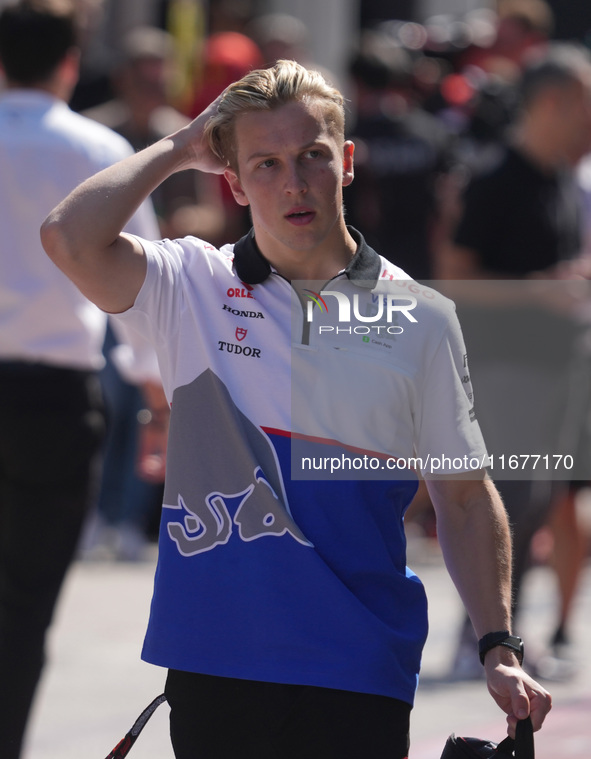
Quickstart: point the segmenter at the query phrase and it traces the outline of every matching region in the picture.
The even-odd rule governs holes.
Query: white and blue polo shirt
[[[292,284],[274,271],[259,252],[252,234],[219,250],[196,238],[142,243],[148,259],[147,277],[132,309],[120,317],[149,337],[157,349],[165,391],[172,405],[158,566],[143,659],[161,666],[219,676],[327,687],[385,695],[412,703],[427,629],[427,607],[423,586],[406,566],[403,516],[417,488],[417,461],[446,454],[450,460],[486,455],[473,410],[462,338],[451,301],[418,284],[370,248],[356,230],[350,230],[359,246],[349,266],[329,282],[302,288],[299,298]],[[377,471],[344,471],[347,458],[360,459],[365,455],[374,461]],[[318,465],[340,456],[344,466],[339,476]],[[392,472],[384,465],[388,458],[410,464]]]

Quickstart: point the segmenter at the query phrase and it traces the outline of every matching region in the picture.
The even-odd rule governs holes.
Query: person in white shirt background
[[[51,208],[83,179],[134,152],[126,141],[114,132],[71,111],[67,102],[78,79],[79,63],[74,5],[66,0],[47,0],[6,5],[0,12],[0,61],[5,88],[0,94],[0,378],[0,638],[0,755],[5,759],[19,759],[28,717],[44,661],[44,640],[67,568],[71,562],[95,487],[104,423],[98,372],[103,364],[102,348],[107,320],[45,256],[39,238],[39,225]],[[144,204],[130,223],[130,229],[145,235],[159,234],[151,204]]]

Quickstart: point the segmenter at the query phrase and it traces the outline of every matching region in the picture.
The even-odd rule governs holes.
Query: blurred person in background
[[[571,368],[589,359],[579,355],[578,315],[566,301],[557,309],[550,296],[528,304],[526,288],[511,289],[511,280],[558,280],[587,275],[587,267],[582,257],[582,223],[579,193],[573,168],[591,147],[591,56],[582,46],[555,43],[525,68],[519,87],[519,111],[499,159],[489,169],[474,177],[465,190],[461,215],[451,244],[441,247],[437,273],[442,279],[508,281],[499,291],[499,303],[458,305],[458,312],[466,327],[466,342],[471,354],[471,373],[479,389],[479,415],[490,449],[512,453],[534,454],[546,443],[557,455],[572,450],[554,446],[568,443],[575,451],[588,405],[588,388],[573,394]],[[495,474],[512,525],[514,546],[513,582],[514,586],[513,615],[517,614],[523,576],[528,566],[532,537],[548,519],[554,506],[569,496],[565,483],[526,479],[503,481],[502,474]],[[480,674],[469,652],[472,633],[466,621],[454,668],[458,677]],[[534,330],[545,324],[546,338],[538,341]],[[472,296],[484,290],[472,287]]]
[[[427,109],[436,114],[457,136],[453,170],[451,176],[455,179],[446,186],[446,201],[449,211],[447,215],[452,225],[458,221],[458,194],[468,178],[487,170],[498,161],[502,153],[507,131],[514,121],[518,95],[517,88],[524,67],[531,57],[542,53],[549,43],[554,24],[553,12],[545,0],[502,0],[495,7],[495,11],[482,9],[466,16],[467,37],[473,41],[465,47],[454,48],[452,41],[441,51],[434,50],[436,55],[442,56],[447,70],[426,104]],[[432,50],[428,60],[433,64]]]
[[[69,105],[72,110],[79,112],[98,103],[103,102],[111,97],[112,93],[109,75],[112,59],[111,53],[100,40],[101,29],[109,15],[109,7],[106,0],[75,0],[79,31],[78,38],[78,43],[80,51],[80,64],[78,81],[69,99]]]
[[[174,63],[174,40],[168,33],[156,27],[137,27],[127,34],[121,44],[120,60],[114,68],[111,78],[115,98],[84,112],[85,116],[100,122],[122,135],[137,152],[188,123],[189,119],[170,104],[169,89]],[[184,171],[172,176],[152,193],[151,198],[158,217],[162,237],[173,237],[196,234],[219,241],[224,225],[217,185],[206,177],[201,177],[194,172]]]
[[[550,538],[548,556],[544,557],[555,573],[558,598],[555,628],[549,639],[549,646],[536,663],[536,669],[540,676],[550,680],[566,679],[575,674],[577,665],[575,649],[572,637],[572,622],[582,573],[589,556],[591,533],[585,514],[591,493],[589,489],[591,478],[572,481],[553,505],[548,521],[546,531]],[[578,441],[577,456],[591,462],[591,342],[591,336],[588,331],[582,334],[578,347],[578,359],[573,376],[573,390],[583,395],[578,410],[580,417],[580,437]],[[582,243],[581,260],[587,268],[591,259],[591,159],[589,153],[576,167],[577,182],[582,195]],[[579,317],[584,324],[591,320],[591,300],[581,305]]]
[[[497,20],[494,38],[489,46],[483,47],[472,46],[459,57],[458,66],[463,69],[467,67],[476,67],[491,76],[499,77],[507,81],[517,81],[532,55],[536,55],[544,51],[550,41],[554,25],[553,11],[545,0],[499,0],[496,6]]]
[[[106,432],[101,459],[101,476],[96,501],[85,525],[79,548],[79,556],[84,560],[142,561],[146,558],[153,525],[157,522],[160,510],[163,476],[157,477],[145,469],[144,441],[153,431],[155,424],[167,429],[168,408],[154,395],[160,382],[155,358],[145,370],[137,350],[141,342],[137,334],[122,331],[120,326],[109,318],[103,345],[104,365],[99,374],[106,416]],[[151,347],[145,346],[146,353],[152,353]]]
[[[349,70],[354,92],[355,122],[347,129],[356,146],[356,180],[344,191],[347,219],[352,225],[363,228],[369,242],[416,278],[423,279],[431,277],[434,251],[444,233],[447,223],[443,198],[446,192],[446,175],[451,165],[453,139],[448,129],[435,117],[425,111],[417,101],[413,85],[413,60],[410,53],[385,33],[367,30],[362,36],[358,51],[351,61]]]
[[[190,118],[194,118],[200,113],[232,82],[237,80],[250,71],[264,65],[263,56],[255,42],[245,34],[235,31],[218,31],[208,36],[202,50],[198,51],[199,59],[198,70],[202,73],[196,82],[193,100],[189,109]],[[225,180],[216,176],[208,176],[209,181],[215,182],[222,199],[224,214],[224,243],[246,234],[250,227],[249,211],[236,203]]]
[[[7,87],[0,97],[0,211],[0,399],[2,423],[0,427],[0,696],[0,756],[4,759],[18,759],[31,706],[44,661],[44,640],[62,583],[75,551],[83,522],[96,491],[100,448],[105,426],[98,373],[104,362],[101,351],[107,317],[88,301],[44,255],[36,228],[50,208],[84,178],[134,152],[121,136],[71,111],[66,104],[78,79],[79,61],[74,4],[65,0],[25,0],[7,5],[0,13],[0,61]],[[152,209],[145,203],[129,226],[144,235],[158,231]]]
[[[303,65],[310,63],[309,36],[308,30],[303,21],[291,15],[282,13],[270,13],[256,16],[245,28],[245,32],[255,43],[261,52],[265,66],[272,66],[279,60],[295,60]]]

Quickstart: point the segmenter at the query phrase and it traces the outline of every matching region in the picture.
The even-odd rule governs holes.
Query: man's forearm
[[[161,182],[175,172],[184,169],[194,169],[219,174],[226,168],[212,153],[203,136],[204,126],[217,107],[216,100],[210,107],[186,127],[119,163],[102,171],[79,186],[49,214],[41,229],[43,246],[50,257],[89,299],[106,311],[114,313],[124,311],[133,304],[145,278],[146,264],[143,248],[137,239],[121,232],[139,206]]]
[[[493,483],[487,480],[477,483],[466,483],[466,488],[460,488],[437,507],[438,535],[448,570],[470,616],[478,637],[492,631],[510,629],[511,623],[511,540],[504,507]],[[435,498],[442,492],[435,484]]]
[[[134,212],[159,184],[176,171],[190,168],[211,173],[222,173],[226,166],[211,151],[204,137],[204,129],[210,117],[217,112],[219,97],[191,123],[177,132],[89,179],[72,192],[49,216],[42,228],[44,247],[59,266],[62,256],[71,259],[111,249]],[[128,252],[123,245],[123,253]]]
[[[43,225],[42,234],[44,245],[54,260],[64,256],[74,259],[103,252],[112,246],[135,211],[159,184],[183,165],[184,153],[179,138],[173,136],[160,141],[140,152],[102,171],[84,182],[53,210]]]
[[[172,141],[166,139],[106,169],[87,180],[77,188],[51,212],[41,228],[42,244],[51,259],[88,299],[107,312],[120,313],[133,305],[144,281],[147,264],[142,246],[138,240],[121,232],[135,211],[155,187],[172,172],[177,162]]]

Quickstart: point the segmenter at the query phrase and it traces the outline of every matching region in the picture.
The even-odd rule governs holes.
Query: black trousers
[[[389,697],[323,688],[224,678],[170,670],[168,675],[165,692],[171,709],[171,737],[176,759],[403,759],[408,756],[410,705]]]
[[[45,636],[65,574],[75,552],[97,473],[97,457],[104,430],[104,421],[98,379],[94,374],[39,365],[0,362],[0,756],[4,759],[18,759],[33,697],[43,667]]]

